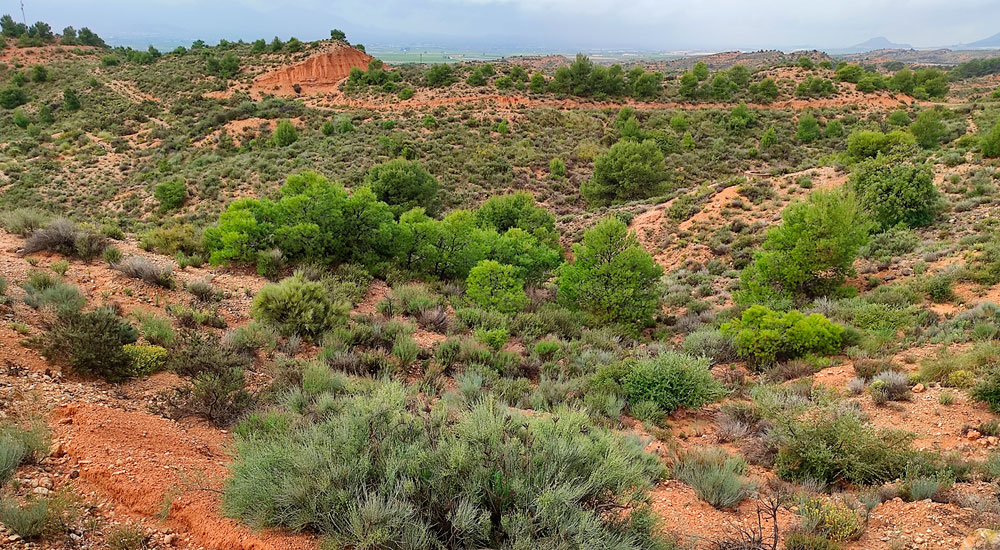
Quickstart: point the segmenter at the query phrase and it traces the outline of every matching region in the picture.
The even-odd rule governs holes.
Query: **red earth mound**
[[[122,411],[94,404],[81,402],[56,408],[54,417],[55,441],[79,468],[78,486],[101,493],[113,501],[118,511],[142,519],[155,520],[167,501],[170,507],[166,525],[185,534],[185,540],[179,541],[179,547],[227,550],[314,550],[319,542],[310,536],[253,530],[246,526],[222,516],[218,493],[227,474],[226,464],[231,458],[226,449],[227,438],[215,430],[192,427],[185,429],[176,423],[147,413]]]
[[[339,45],[310,57],[299,63],[281,68],[261,75],[255,79],[252,89],[257,92],[281,95],[296,95],[295,85],[299,86],[304,94],[324,93],[333,90],[338,83],[349,75],[351,69],[355,67],[365,69],[373,57],[350,46]]]

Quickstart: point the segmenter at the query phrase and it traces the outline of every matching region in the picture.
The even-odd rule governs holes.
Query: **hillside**
[[[835,59],[823,52],[727,52],[693,58],[603,66],[586,57],[541,56],[448,65],[384,64],[334,30],[332,40],[199,43],[167,52],[79,44],[38,30],[9,37],[0,58],[0,547],[16,549],[326,549],[605,548],[679,550],[978,550],[1000,522],[1000,226],[1000,84],[987,63],[966,80],[928,65],[951,65],[986,53],[879,50]]]

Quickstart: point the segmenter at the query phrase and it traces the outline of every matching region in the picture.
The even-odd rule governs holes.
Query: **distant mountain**
[[[861,43],[843,49],[842,51],[846,53],[861,53],[875,50],[892,49],[913,49],[912,45],[908,44],[896,43],[891,42],[886,38],[881,36],[875,37]]]
[[[1000,33],[998,33],[986,38],[968,44],[964,44],[960,47],[967,48],[1000,48]]]

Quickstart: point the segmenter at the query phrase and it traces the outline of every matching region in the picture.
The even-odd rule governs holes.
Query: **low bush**
[[[112,267],[130,278],[142,280],[148,283],[170,289],[174,288],[174,280],[172,274],[172,267],[168,265],[159,265],[145,258],[138,256],[131,256],[119,262]]]
[[[799,504],[798,511],[801,517],[803,529],[809,532],[815,533],[834,541],[841,542],[855,540],[863,533],[867,523],[867,518],[844,504],[812,497]]]
[[[651,401],[657,403],[663,412],[669,413],[680,407],[693,409],[722,397],[726,393],[722,385],[714,378],[709,370],[709,361],[704,358],[697,358],[675,352],[664,352],[654,358],[642,360],[632,364],[622,380],[622,387],[630,403],[638,403],[642,401]]]
[[[862,485],[878,484],[894,480],[902,476],[908,463],[916,454],[911,448],[914,435],[900,430],[878,429],[864,423],[855,413],[830,413],[819,418],[788,424],[779,435],[780,445],[776,463],[776,472],[783,479],[794,481],[816,480],[826,484],[848,483]]]
[[[844,327],[831,322],[824,316],[818,313],[807,315],[795,310],[784,313],[776,312],[764,306],[757,305],[747,309],[740,318],[723,324],[722,329],[723,333],[733,336],[737,353],[759,369],[773,365],[775,361],[791,359],[810,354],[832,354],[837,352],[843,347]]]
[[[86,313],[75,312],[62,315],[46,337],[45,351],[47,356],[54,359],[66,360],[74,370],[82,373],[102,376],[111,381],[120,381],[133,376],[132,359],[124,350],[123,346],[135,343],[139,333],[132,325],[122,318],[114,308],[105,306]]]
[[[994,413],[1000,413],[1000,367],[994,367],[987,375],[976,384],[970,392],[970,396],[974,399],[986,403]]]
[[[17,467],[23,464],[32,462],[41,458],[48,451],[48,431],[45,424],[39,421],[32,422],[29,428],[16,421],[7,420],[0,424],[0,488],[7,483],[12,477]]]
[[[148,345],[126,344],[123,348],[124,353],[129,356],[132,364],[132,372],[133,376],[144,376],[155,372],[163,368],[166,364],[167,350],[163,347],[152,345]]]
[[[0,226],[2,226],[9,232],[17,234],[23,237],[29,236],[32,232],[45,226],[51,217],[47,212],[31,208],[17,208],[0,214]]]
[[[22,539],[33,540],[41,537],[49,521],[49,500],[41,499],[32,501],[21,507],[14,498],[4,497],[0,499],[0,522]]]
[[[728,455],[722,448],[707,448],[689,451],[678,460],[672,471],[673,477],[691,486],[695,491],[699,498],[718,508],[734,508],[756,490],[756,484],[744,477],[746,470],[746,463],[742,458]]]
[[[489,397],[464,410],[447,411],[441,403],[431,406],[409,401],[402,385],[391,383],[371,388],[368,394],[330,395],[328,413],[316,425],[280,429],[262,436],[237,437],[237,455],[222,503],[226,512],[257,526],[280,526],[323,533],[344,547],[370,546],[376,532],[379,547],[403,549],[504,547],[508,545],[527,548],[596,546],[626,550],[655,547],[654,520],[645,503],[644,491],[664,472],[656,458],[643,452],[641,443],[591,425],[585,413],[566,409],[558,410],[558,422],[550,415],[523,417]],[[607,509],[630,510],[626,513],[604,514]]]
[[[264,286],[254,299],[250,315],[255,319],[271,325],[284,334],[289,335],[294,334],[315,339],[336,326],[345,323],[350,304],[337,296],[332,296],[329,288],[322,282],[306,280],[300,273],[292,277]]]

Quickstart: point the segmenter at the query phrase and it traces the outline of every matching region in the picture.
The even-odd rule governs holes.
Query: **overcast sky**
[[[669,50],[682,49],[832,48],[849,46],[877,36],[919,47],[968,43],[1000,32],[1000,0],[628,0],[215,0],[24,0],[26,19],[47,21],[58,31],[67,25],[88,26],[114,43],[167,45],[201,38],[212,44],[221,38],[250,40],[260,37],[295,36],[303,40],[326,38],[331,27],[345,30],[349,40],[370,45],[436,45],[455,47],[565,51],[603,49]],[[0,0],[2,11],[20,19],[20,0]]]

